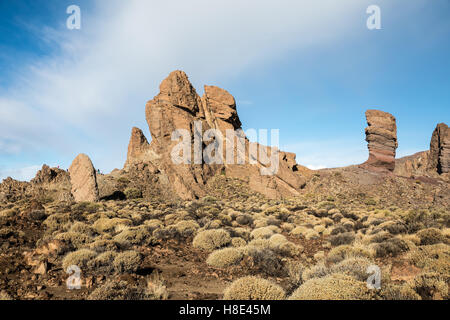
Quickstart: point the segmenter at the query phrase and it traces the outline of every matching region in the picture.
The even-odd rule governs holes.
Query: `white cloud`
[[[0,169],[0,183],[4,179],[8,177],[11,177],[16,180],[23,181],[28,181],[35,177],[36,174],[38,170],[40,170],[42,166],[36,165],[32,165],[34,166],[22,167],[24,168],[6,169],[4,170]]]
[[[42,38],[47,44],[56,41],[60,49],[56,55],[38,60],[22,69],[17,75],[16,84],[0,98],[0,141],[9,152],[22,152],[33,149],[50,150],[75,156],[78,152],[89,152],[95,163],[106,170],[122,166],[125,159],[129,132],[133,125],[145,126],[144,103],[158,93],[158,84],[173,69],[184,69],[198,90],[202,84],[214,84],[217,78],[235,78],[249,66],[261,64],[294,48],[308,48],[335,43],[364,27],[365,7],[359,0],[336,1],[332,0],[310,1],[265,0],[245,1],[240,0],[214,1],[199,0],[187,1],[97,1],[95,14],[82,9],[82,31],[58,30],[42,27]]]

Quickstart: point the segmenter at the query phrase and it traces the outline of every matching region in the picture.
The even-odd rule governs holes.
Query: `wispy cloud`
[[[12,177],[17,180],[22,181],[28,181],[35,177],[37,171],[41,169],[41,166],[37,165],[32,165],[34,166],[23,167],[25,168],[5,169],[1,169],[0,167],[0,182],[4,180],[4,179],[8,177]]]
[[[312,1],[263,0],[255,1],[212,1],[201,0],[168,2],[128,0],[96,1],[96,12],[87,12],[82,8],[82,31],[67,31],[62,24],[60,30],[42,26],[35,30],[45,43],[57,45],[55,52],[17,70],[17,77],[11,80],[7,93],[0,95],[0,131],[2,152],[16,152],[51,151],[72,158],[79,152],[89,153],[97,165],[106,170],[123,166],[130,128],[134,125],[145,127],[144,104],[157,93],[158,83],[173,69],[184,69],[198,89],[204,84],[213,84],[216,78],[234,77],[251,65],[260,64],[293,48],[306,48],[338,42],[354,31],[354,26],[363,27],[364,5],[358,0],[336,1],[332,0]],[[242,100],[243,105],[251,103]]]

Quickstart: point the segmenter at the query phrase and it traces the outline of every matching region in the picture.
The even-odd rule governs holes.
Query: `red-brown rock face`
[[[201,99],[189,81],[187,75],[181,71],[174,71],[160,84],[160,93],[146,104],[146,118],[152,137],[151,143],[147,147],[145,138],[140,130],[134,128],[130,142],[126,166],[139,162],[150,164],[161,175],[159,180],[168,184],[181,199],[194,199],[205,195],[204,187],[209,178],[220,172],[229,177],[246,180],[251,188],[270,197],[289,196],[298,194],[298,189],[304,186],[304,180],[296,170],[295,155],[281,152],[271,148],[266,148],[256,143],[250,143],[241,129],[237,136],[233,134],[242,127],[236,109],[235,98],[225,90],[214,86],[205,86],[205,94]],[[275,155],[279,155],[275,166],[250,154],[249,149],[265,154],[271,159],[275,159]],[[189,161],[173,161],[180,154],[187,157]],[[232,158],[225,150],[231,150]],[[276,167],[272,174],[269,168]],[[188,141],[181,146],[180,141]]]
[[[82,202],[86,201],[93,202],[98,201],[99,195],[96,177],[96,173],[93,165],[90,159],[87,155],[83,154],[79,154],[73,161],[69,169],[70,179],[72,187],[72,194],[76,202]]]
[[[148,155],[149,148],[149,144],[143,132],[139,128],[133,127],[128,147],[127,160],[125,164],[125,168],[127,168],[134,163],[138,163],[145,160]]]
[[[366,110],[366,117],[368,126],[365,130],[366,136],[366,141],[368,142],[369,158],[363,165],[365,167],[370,169],[382,171],[384,170],[393,171],[395,167],[395,162],[396,148],[398,147],[396,129],[396,118],[389,113],[378,110]]]
[[[430,151],[429,170],[436,171],[440,174],[450,172],[450,128],[444,123],[439,123],[433,133],[432,138],[430,144]]]

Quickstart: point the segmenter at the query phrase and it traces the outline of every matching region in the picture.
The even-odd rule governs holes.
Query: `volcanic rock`
[[[389,113],[378,110],[366,110],[366,117],[368,126],[365,130],[366,136],[366,141],[368,142],[369,158],[363,165],[364,167],[378,171],[393,171],[395,167],[395,162],[396,148],[398,147],[396,129],[396,118]]]
[[[133,127],[128,148],[127,159],[125,164],[125,168],[128,168],[130,165],[144,161],[146,157],[149,150],[149,144],[143,132],[139,128]]]
[[[79,154],[74,160],[71,165],[69,169],[70,179],[72,186],[72,194],[76,202],[81,202],[85,201],[94,202],[99,199],[99,195],[96,176],[96,172],[94,167],[90,159],[87,155],[83,154]]]
[[[57,168],[50,168],[48,165],[44,164],[41,170],[38,171],[35,177],[31,181],[31,183],[36,184],[41,184],[56,183],[66,181],[69,179],[69,174],[65,171],[61,169]]]
[[[430,144],[430,151],[429,170],[436,171],[440,174],[450,172],[450,128],[444,123],[439,123],[433,132]]]
[[[125,169],[132,163],[143,162],[155,167],[159,175],[159,182],[167,184],[181,199],[195,199],[205,195],[205,185],[210,178],[219,173],[231,178],[238,178],[247,182],[250,188],[271,197],[298,195],[298,189],[304,186],[305,180],[296,170],[295,155],[281,152],[275,148],[267,147],[249,141],[241,129],[241,123],[238,116],[234,97],[225,90],[214,86],[205,86],[205,94],[201,99],[183,71],[173,71],[160,85],[160,93],[146,104],[146,119],[153,139],[148,147],[142,133],[134,129],[130,141],[128,157]],[[274,160],[278,154],[274,172],[271,172],[273,166],[258,158],[258,154]],[[187,144],[180,151],[180,139],[187,138]],[[227,149],[232,150],[232,156],[229,160],[225,153]],[[203,139],[205,134],[210,139]],[[238,149],[238,142],[243,148]],[[182,154],[183,158],[178,157]]]

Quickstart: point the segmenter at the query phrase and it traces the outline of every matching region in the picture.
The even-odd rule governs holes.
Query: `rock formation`
[[[34,184],[44,184],[53,183],[64,182],[68,180],[69,176],[67,172],[61,169],[57,168],[50,168],[48,165],[44,164],[41,170],[38,171],[35,177],[30,182]]]
[[[152,138],[150,145],[146,145],[146,140],[141,131],[133,128],[125,169],[129,169],[132,165],[146,164],[159,174],[161,182],[170,186],[181,199],[195,199],[205,195],[204,186],[210,178],[219,173],[224,173],[227,177],[244,179],[254,191],[258,191],[270,197],[289,196],[296,195],[305,182],[304,178],[297,172],[294,154],[279,152],[276,174],[270,175],[261,174],[269,165],[248,152],[251,149],[269,157],[277,154],[278,150],[250,142],[241,129],[241,123],[237,114],[235,98],[225,90],[214,86],[205,86],[205,92],[202,98],[196,92],[185,73],[181,71],[173,71],[160,85],[160,93],[146,104],[146,118]],[[180,151],[174,155],[182,155],[186,161],[173,161],[174,150]],[[226,161],[227,157],[225,153],[227,149],[232,150],[232,162]],[[202,139],[210,133],[213,128],[220,134],[214,134],[207,139]],[[188,142],[180,149],[180,139]],[[228,131],[236,132],[237,135],[226,136]],[[244,148],[238,148],[239,141]],[[205,162],[205,155],[210,161]]]
[[[396,118],[389,113],[378,110],[366,110],[366,117],[368,126],[365,130],[366,136],[366,141],[368,142],[369,158],[363,165],[366,168],[379,171],[393,171],[395,167],[395,161],[396,149],[398,145],[397,141],[396,126]]]
[[[71,191],[74,198],[76,202],[80,202],[87,201],[93,202],[98,201],[99,197],[99,193],[97,184],[96,173],[95,169],[90,159],[87,155],[83,154],[79,154],[73,161],[69,169],[70,180],[72,187]]]
[[[146,138],[141,129],[133,127],[128,147],[127,160],[125,164],[125,168],[127,168],[132,164],[141,162],[146,160],[149,149],[149,144]]]
[[[450,128],[444,123],[438,124],[433,133],[430,144],[430,150],[429,169],[433,171],[437,171],[438,174],[446,173],[450,172]]]

